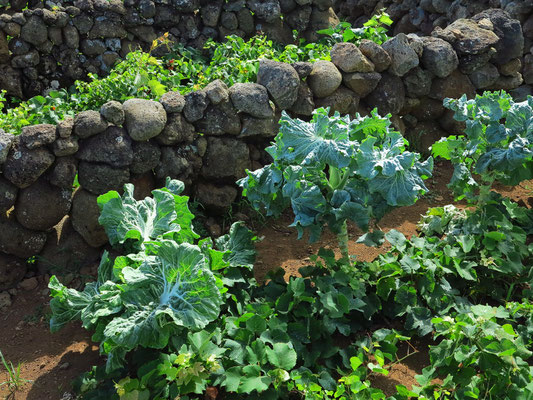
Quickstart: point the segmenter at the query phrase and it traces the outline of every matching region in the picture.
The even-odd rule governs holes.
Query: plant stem
[[[342,257],[343,260],[347,263],[349,262],[348,241],[348,235],[347,224],[346,219],[341,226],[341,230],[339,234],[337,236],[338,242]]]

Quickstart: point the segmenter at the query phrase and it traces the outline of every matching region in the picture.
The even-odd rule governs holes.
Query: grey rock
[[[37,180],[41,174],[45,172],[53,163],[55,158],[51,152],[45,148],[28,149],[15,142],[12,147],[6,160],[3,167],[3,171],[4,177],[20,188],[27,187]]]
[[[377,108],[380,115],[385,115],[389,113],[394,114],[398,114],[403,107],[405,100],[405,89],[402,80],[397,76],[387,73],[383,73],[382,77],[374,91],[366,97],[365,102],[372,108]]]
[[[278,0],[248,0],[247,3],[249,9],[259,18],[267,22],[273,22],[279,19],[281,15],[281,10],[280,5]]]
[[[67,138],[71,136],[73,130],[74,124],[74,118],[69,116],[66,116],[64,120],[60,121],[57,125],[57,132],[60,138]]]
[[[21,76],[20,71],[13,68],[9,65],[5,64],[0,66],[0,87],[5,90],[6,90],[8,94],[19,98],[23,97]]]
[[[127,32],[124,27],[121,21],[116,19],[112,19],[105,16],[101,16],[94,19],[94,24],[91,29],[88,35],[89,39],[104,38],[115,38],[117,37],[124,38],[127,36]]]
[[[159,163],[161,156],[161,151],[159,147],[156,143],[149,141],[143,142],[133,142],[133,160],[130,166],[131,173],[136,174],[142,174],[150,171],[154,169]]]
[[[225,134],[236,135],[241,131],[241,122],[238,114],[232,103],[228,100],[215,106],[211,105],[206,110],[204,118],[197,122],[196,126],[199,131],[208,135],[221,135]]]
[[[156,178],[159,179],[164,179],[167,177],[182,180],[186,185],[191,184],[191,181],[201,167],[201,158],[197,155],[195,155],[193,149],[189,144],[184,146],[176,147],[177,146],[171,147],[165,146],[161,148],[161,161],[155,170]]]
[[[314,95],[319,98],[331,95],[340,85],[342,81],[342,76],[341,74],[333,63],[325,60],[321,60],[313,63],[313,68],[307,80],[308,84]]]
[[[203,90],[204,90],[211,104],[216,105],[223,102],[227,102],[229,99],[229,90],[227,86],[224,82],[219,79],[216,79],[208,84]]]
[[[290,65],[296,70],[296,71],[301,79],[303,79],[310,75],[311,72],[313,68],[313,64],[309,62],[296,62]]]
[[[80,40],[78,31],[75,26],[71,25],[66,25],[63,29],[64,42],[67,47],[71,49],[77,49],[79,46]]]
[[[524,63],[523,70],[522,72],[525,83],[529,85],[533,84],[533,54],[527,54],[524,58]]]
[[[85,161],[97,163],[104,163],[114,167],[124,167],[130,165],[133,159],[132,141],[123,128],[114,126],[110,126],[103,132],[82,141],[80,149],[75,156],[79,159]]]
[[[334,93],[329,96],[322,98],[317,99],[316,104],[317,107],[330,108],[330,114],[333,114],[334,112],[338,112],[343,115],[349,114],[354,116],[358,108],[359,104],[360,97],[351,90],[341,85]]]
[[[342,42],[340,43],[336,43],[330,52],[332,62],[342,71],[347,73],[356,72],[374,72],[374,64],[364,56],[362,52],[357,47],[354,43]]]
[[[409,44],[408,37],[404,34],[401,33],[386,41],[382,46],[384,50],[388,53],[391,58],[391,64],[388,71],[394,75],[402,77],[413,68],[419,65],[419,59],[417,54]]]
[[[16,221],[13,213],[7,218],[4,217],[0,218],[0,251],[9,254],[25,259],[31,257],[40,253],[45,244],[47,238],[45,233],[31,230],[25,228]]]
[[[488,51],[483,53],[470,55],[464,55],[459,58],[459,67],[460,71],[466,74],[469,74],[486,65],[496,52],[495,48],[490,48]]]
[[[23,127],[20,136],[20,142],[29,149],[33,149],[47,145],[53,143],[56,138],[56,126],[49,124],[41,124],[37,125],[27,126]]]
[[[298,90],[298,95],[296,101],[290,109],[290,111],[296,114],[301,115],[305,115],[307,116],[312,115],[313,110],[316,108],[313,98],[313,94],[305,81],[302,81]]]
[[[67,138],[60,138],[55,141],[52,146],[52,150],[55,156],[59,157],[71,155],[75,154],[79,149],[79,145],[77,137],[69,137]]]
[[[222,8],[222,0],[217,0],[215,1],[211,1],[201,8],[200,13],[201,11],[201,17],[204,25],[211,27],[216,27],[218,23],[220,16]]]
[[[100,211],[97,202],[98,196],[80,188],[74,193],[72,201],[71,221],[73,229],[82,236],[86,243],[93,247],[99,247],[107,243],[108,239],[103,226],[99,224],[98,219],[100,215]]]
[[[26,261],[22,259],[12,256],[5,254],[0,253],[0,292],[16,287],[19,282],[23,279],[25,275],[27,270]],[[8,296],[10,295],[6,293]],[[1,300],[0,304],[2,304]]]
[[[440,101],[426,97],[422,97],[418,103],[410,110],[410,114],[417,118],[418,121],[435,121],[439,119],[444,113],[445,109],[441,101]]]
[[[179,113],[173,113],[168,116],[167,124],[161,133],[155,138],[157,142],[163,145],[172,145],[185,142],[190,144],[194,138],[195,129],[193,125],[187,122],[185,118]]]
[[[31,44],[36,45],[41,44],[47,40],[48,34],[46,25],[42,19],[38,16],[32,15],[28,19],[24,25],[22,26],[20,34],[22,39]]]
[[[244,112],[258,118],[270,118],[273,116],[274,112],[269,102],[267,89],[263,86],[255,83],[237,83],[230,88],[230,97],[233,104],[238,111]]]
[[[182,112],[185,105],[185,97],[176,91],[172,91],[166,93],[161,96],[160,101],[167,113],[177,113]]]
[[[257,78],[257,83],[265,87],[272,98],[275,104],[278,108],[283,110],[289,108],[293,105],[297,98],[300,81],[299,75],[293,67],[288,64],[264,59],[261,58]]]
[[[436,28],[432,34],[432,35],[440,38],[450,43],[456,51],[462,54],[479,54],[487,51],[496,44],[499,40],[498,36],[490,30],[480,27],[475,21],[464,19],[458,19],[444,29]]]
[[[74,157],[68,156],[55,158],[56,160],[47,177],[50,183],[60,188],[71,189],[77,172],[78,161]]]
[[[227,138],[207,137],[208,143],[206,155],[204,157],[204,163],[201,174],[208,179],[222,179],[226,178],[234,181],[245,176],[245,169],[250,167],[250,161],[249,150],[246,144],[236,139]]]
[[[484,89],[489,87],[493,85],[499,77],[499,73],[497,68],[492,64],[488,63],[482,67],[477,69],[468,76],[470,80],[476,89]]]
[[[98,56],[98,55],[102,54],[106,51],[106,47],[105,43],[101,40],[95,39],[94,40],[90,39],[86,39],[81,42],[80,50],[86,55],[90,57]]]
[[[492,90],[504,90],[509,91],[518,88],[523,82],[523,78],[521,73],[517,72],[511,76],[500,76],[496,81],[489,89]]]
[[[149,100],[139,99],[130,99],[123,103],[123,109],[125,113],[125,125],[129,134],[134,141],[144,141],[156,136],[161,133],[164,128],[167,121],[167,115],[161,103]]]
[[[361,98],[365,97],[373,91],[376,87],[381,79],[381,74],[374,72],[368,73],[357,73],[345,74],[343,77],[343,81],[345,85],[349,88],[357,95]]]
[[[430,151],[430,146],[443,137],[447,137],[448,133],[442,130],[438,125],[431,121],[422,121],[413,129],[409,130],[406,136],[409,141],[417,151],[425,155],[429,155]]]
[[[6,160],[12,144],[14,140],[14,136],[11,134],[6,133],[4,130],[0,129],[0,165],[4,163]]]
[[[242,128],[238,137],[240,138],[253,137],[265,137],[272,138],[278,134],[279,130],[279,123],[277,118],[267,119],[260,119],[249,116],[243,116]]]
[[[376,72],[380,72],[384,71],[388,69],[391,63],[391,59],[389,55],[381,46],[376,43],[372,41],[367,39],[363,39],[359,45],[359,49],[365,56],[371,60],[374,65]]]
[[[409,97],[416,98],[426,96],[430,93],[431,89],[433,75],[430,72],[419,67],[416,67],[403,77],[404,82],[407,94]]]
[[[4,213],[12,207],[15,203],[17,197],[18,189],[17,187],[2,177],[0,175],[0,214]]]
[[[207,210],[215,214],[222,215],[231,207],[237,196],[237,189],[232,186],[219,186],[209,183],[200,183],[196,186],[195,193],[195,199],[201,203]]]
[[[441,39],[432,37],[425,37],[422,39],[424,46],[421,61],[423,67],[431,72],[439,78],[443,78],[451,74],[458,67],[459,61],[456,53],[451,45],[447,42]]]
[[[185,105],[183,109],[183,113],[188,122],[193,122],[197,121],[202,118],[207,107],[209,102],[206,92],[202,90],[189,93],[185,97]]]
[[[302,32],[306,30],[309,24],[312,11],[312,7],[308,5],[304,6],[298,7],[289,13],[285,13],[284,20],[293,30],[297,30],[298,32]]]
[[[39,65],[40,59],[39,53],[37,50],[33,50],[25,54],[18,56],[14,56],[11,60],[11,65],[16,68],[26,68]]]
[[[112,190],[121,190],[124,184],[128,182],[130,177],[129,169],[127,167],[119,168],[114,168],[106,164],[98,164],[81,161],[79,164],[78,181],[83,188],[94,194],[100,195]]]
[[[84,111],[80,113],[75,117],[74,122],[74,133],[80,138],[87,138],[102,132],[106,129],[108,125],[107,121],[103,118],[99,112],[90,110],[88,111]]]
[[[103,105],[100,109],[100,114],[109,122],[115,125],[119,126],[123,124],[125,119],[125,114],[121,103],[117,101],[109,101]]]
[[[505,76],[512,76],[521,71],[522,69],[521,59],[519,58],[515,58],[504,64],[500,65],[498,69],[501,74]]]
[[[27,188],[21,190],[18,195],[15,207],[15,214],[18,221],[24,228],[40,231],[46,231],[54,226],[70,211],[71,205],[72,190],[51,185],[46,179],[41,178]]]
[[[452,74],[445,78],[438,78],[433,81],[429,96],[438,100],[444,100],[444,98],[459,98],[465,93],[469,99],[475,97],[475,88],[467,75],[461,73],[460,71],[456,70]]]

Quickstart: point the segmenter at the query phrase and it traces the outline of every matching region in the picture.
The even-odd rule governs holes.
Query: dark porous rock
[[[302,7],[298,7],[293,11],[285,14],[285,20],[290,27],[294,30],[301,32],[305,31],[309,25],[310,19],[312,12],[312,7],[308,5]]]
[[[0,129],[0,164],[3,164],[6,160],[8,156],[11,146],[14,140],[14,135],[6,133],[4,130]]]
[[[209,100],[205,91],[202,90],[189,93],[185,97],[185,105],[183,111],[185,117],[190,123],[200,120],[203,116],[206,109],[209,103]]]
[[[522,73],[523,75],[524,80],[526,84],[531,85],[533,84],[533,54],[527,54],[524,58],[524,64]]]
[[[208,143],[206,155],[204,157],[204,164],[202,170],[202,175],[208,179],[222,179],[227,178],[232,181],[234,181],[245,176],[245,169],[250,168],[250,161],[249,150],[247,146],[244,142],[230,138],[226,138],[208,137]]]
[[[405,99],[405,89],[402,80],[397,76],[387,73],[383,73],[382,78],[373,92],[365,98],[366,103],[372,108],[378,108],[378,110],[380,115],[385,115],[389,113],[396,114],[403,108]]]
[[[148,197],[153,197],[151,192],[158,187],[153,173],[151,171],[140,175],[131,176],[130,183],[134,185],[134,190],[133,197],[137,200],[142,200]]]
[[[313,63],[313,68],[307,80],[307,82],[315,97],[325,97],[330,95],[342,84],[342,75],[333,63],[329,61],[321,60]]]
[[[0,212],[2,214],[11,208],[15,203],[17,195],[19,189],[14,185],[5,179],[0,175]]]
[[[70,137],[66,138],[59,138],[53,143],[52,148],[54,155],[58,157],[66,156],[75,154],[78,151],[79,147],[78,139],[75,137]]]
[[[381,74],[376,72],[372,72],[368,73],[355,73],[347,74],[343,75],[343,80],[344,84],[354,92],[361,98],[365,97],[373,91],[376,87],[381,79]]]
[[[492,31],[481,27],[474,21],[466,19],[458,19],[444,29],[438,27],[433,31],[432,36],[438,37],[450,43],[456,51],[462,54],[480,54],[485,52],[498,43],[499,39],[497,35]]]
[[[269,119],[260,119],[249,116],[243,116],[242,128],[238,137],[241,138],[257,136],[271,138],[277,135],[279,131],[279,119],[275,118]]]
[[[0,292],[16,287],[19,282],[23,279],[26,273],[27,269],[27,265],[25,260],[9,255],[0,253]]]
[[[183,145],[179,147],[174,146],[172,147],[165,146],[161,148],[161,161],[155,170],[156,179],[163,180],[167,177],[182,180],[187,185],[191,183],[191,179],[196,175],[201,167],[201,157],[198,156],[191,145]]]
[[[229,99],[228,101],[214,105],[209,105],[203,118],[195,124],[199,132],[209,135],[221,135],[226,134],[237,135],[241,130],[241,123],[238,113]]]
[[[521,73],[517,72],[511,76],[501,76],[495,81],[493,85],[488,88],[490,90],[504,90],[509,91],[513,89],[518,88],[523,82],[523,78]]]
[[[35,15],[31,15],[28,19],[26,23],[22,26],[20,34],[21,38],[27,42],[35,45],[39,45],[46,41],[48,36],[48,33],[46,25],[42,19]]]
[[[264,59],[261,58],[257,78],[257,83],[266,87],[267,90],[277,107],[282,110],[290,108],[295,102],[297,97],[300,80],[298,73],[293,67],[288,64]]]
[[[156,143],[149,141],[143,142],[133,142],[133,160],[130,166],[131,173],[136,174],[142,174],[150,171],[154,169],[159,163],[161,156],[161,151],[159,147]]]
[[[40,56],[38,50],[33,50],[25,54],[18,56],[14,56],[11,61],[11,65],[16,68],[27,68],[39,65],[40,60]]]
[[[94,40],[90,39],[86,39],[81,42],[80,49],[83,54],[90,57],[94,57],[103,54],[106,50],[106,46],[104,41],[96,39]]]
[[[72,188],[75,177],[77,172],[78,160],[70,155],[66,157],[58,157],[50,170],[47,177],[50,183],[58,187],[68,189]]]
[[[416,106],[412,107],[410,113],[420,121],[433,121],[437,120],[441,117],[444,112],[445,108],[443,106],[442,102],[437,100],[425,97],[421,99]]]
[[[82,141],[80,149],[75,156],[81,160],[98,163],[104,163],[114,167],[122,167],[130,165],[133,159],[132,141],[124,129],[116,126],[110,126],[103,132]]]
[[[101,255],[101,250],[89,246],[84,240],[73,228],[71,223],[71,219],[67,216],[48,233],[46,243],[36,262],[36,266],[40,274],[55,273],[79,273],[81,267],[97,266]]]
[[[449,76],[445,78],[434,78],[429,96],[438,100],[444,100],[444,98],[459,98],[465,93],[469,99],[475,97],[475,88],[469,78],[458,70],[456,70]]]
[[[51,185],[46,179],[42,178],[36,182],[19,192],[15,208],[15,214],[18,221],[21,225],[28,229],[45,231],[51,228],[59,222],[70,210],[71,204],[72,190]]]
[[[53,154],[46,148],[29,149],[16,143],[12,146],[6,161],[5,161],[3,168],[4,177],[20,188],[27,187],[37,180],[53,163],[55,158]]]
[[[80,113],[75,117],[74,122],[74,133],[80,138],[87,138],[102,132],[106,129],[108,125],[107,121],[103,118],[99,112],[91,110],[87,111],[84,111]]]
[[[204,89],[204,90],[208,97],[211,104],[216,105],[225,102],[229,101],[229,90],[227,86],[224,82],[219,79],[216,79],[208,84]]]
[[[363,54],[355,44],[347,42],[341,42],[334,45],[330,52],[332,62],[342,71],[347,73],[356,72],[373,72],[375,67],[373,63]]]
[[[98,196],[80,188],[78,188],[74,194],[72,201],[71,222],[75,231],[79,233],[88,244],[93,247],[99,247],[107,243],[108,239],[106,235],[104,227],[98,222],[100,211],[97,202]]]
[[[496,52],[496,51],[492,46],[488,51],[483,53],[477,54],[469,54],[459,57],[459,70],[465,74],[469,74],[486,65]]]
[[[466,127],[466,123],[463,121],[457,121],[454,117],[454,111],[446,109],[441,117],[438,121],[440,125],[446,132],[445,136],[454,135],[464,134]]]
[[[166,93],[162,95],[159,101],[163,106],[167,113],[178,113],[182,111],[185,105],[185,97],[176,91],[172,91]]]
[[[174,114],[169,114],[166,125],[162,132],[154,138],[157,142],[163,145],[172,145],[185,142],[188,143],[192,142],[194,138],[195,129],[193,125],[188,122],[180,113],[172,113]]]
[[[520,58],[516,58],[504,64],[499,65],[498,69],[501,74],[505,76],[514,76],[518,71],[519,73],[522,69],[522,65],[521,60]]]
[[[315,104],[313,98],[313,94],[305,81],[301,81],[298,93],[297,100],[290,109],[290,111],[296,114],[300,115],[304,115],[308,116],[313,114],[312,113],[315,108]]]
[[[296,62],[292,64],[291,65],[297,72],[300,78],[303,79],[307,77],[311,72],[313,68],[313,64],[309,62]]]
[[[499,41],[495,44],[496,52],[493,61],[498,64],[504,64],[517,57],[522,57],[524,48],[524,38],[520,21],[510,17],[508,13],[501,9],[494,8],[483,11],[471,18],[476,22],[480,23],[485,20],[489,20],[493,27],[494,33],[499,37]]]
[[[25,259],[31,257],[40,253],[45,244],[47,236],[44,232],[39,232],[25,228],[17,222],[13,212],[7,218],[4,216],[0,217],[0,251],[9,254]]]
[[[470,80],[476,89],[484,89],[489,87],[493,85],[499,77],[500,75],[497,67],[492,64],[488,63],[472,72],[468,76]]]
[[[271,118],[275,114],[270,104],[267,89],[263,86],[256,83],[235,83],[230,89],[230,97],[233,104],[237,110],[248,114],[257,118]]]
[[[436,76],[440,78],[443,78],[449,75],[458,67],[459,61],[456,53],[451,45],[442,39],[431,37],[422,37],[423,45],[423,51],[421,59],[422,66],[431,72]]]
[[[391,64],[388,70],[389,73],[402,77],[412,69],[419,65],[419,58],[417,54],[410,45],[408,38],[405,34],[401,33],[386,41],[382,46],[384,50],[388,53],[391,59]]]
[[[109,122],[115,125],[120,126],[124,123],[125,118],[125,114],[121,103],[117,101],[110,101],[102,105],[100,109],[100,114]]]
[[[280,5],[278,0],[248,0],[247,3],[248,8],[259,18],[269,23],[280,19],[281,14],[281,10]]]
[[[160,134],[164,128],[167,121],[167,115],[164,108],[161,103],[150,100],[138,99],[130,99],[123,103],[123,109],[125,113],[125,125],[129,134],[134,141],[144,141],[154,137]]]
[[[105,16],[100,16],[95,18],[94,19],[94,24],[91,29],[88,35],[89,39],[104,38],[113,38],[117,37],[124,38],[127,36],[127,32],[124,28],[122,22],[118,19],[112,19]]]
[[[355,93],[351,90],[341,85],[334,93],[329,96],[323,98],[317,99],[316,103],[316,107],[330,108],[330,112],[331,116],[334,112],[338,112],[343,115],[348,114],[354,116],[359,106],[360,97]]]
[[[23,127],[21,132],[20,137],[21,144],[25,145],[29,149],[34,149],[49,144],[53,143],[56,138],[56,126],[51,124],[40,124],[36,125],[28,126]]]
[[[202,22],[207,26],[212,27],[216,27],[218,23],[221,14],[222,8],[222,0],[217,0],[215,1],[211,1],[201,8],[201,14]]]
[[[60,121],[57,125],[57,132],[60,138],[67,138],[71,136],[73,130],[74,124],[74,118],[69,116],[66,116],[64,120]]]
[[[379,45],[373,41],[367,39],[363,39],[359,45],[359,49],[365,56],[371,60],[374,65],[376,72],[380,72],[384,71],[388,69],[391,63],[391,59],[388,53]]]
[[[448,136],[448,133],[444,131],[433,121],[422,121],[417,124],[415,128],[407,130],[406,137],[413,148],[424,155],[430,155],[430,146],[442,138]]]
[[[173,0],[172,3],[175,8],[178,12],[185,13],[191,13],[198,9],[200,5],[200,1],[198,0]]]
[[[114,168],[106,164],[98,164],[81,161],[79,164],[78,181],[83,188],[94,194],[100,195],[112,190],[121,190],[124,184],[128,182],[130,177],[129,169],[127,167],[119,168]]]
[[[199,183],[195,189],[195,199],[199,202],[211,213],[221,215],[227,212],[237,197],[237,189],[233,186],[219,186],[209,183]]]
[[[21,72],[7,64],[2,64],[4,65],[0,65],[0,87],[7,91],[8,94],[19,98],[23,97],[21,76]]]
[[[404,82],[406,90],[408,96],[415,98],[421,97],[429,95],[431,89],[433,74],[428,71],[423,69],[419,67],[416,67],[403,77]]]

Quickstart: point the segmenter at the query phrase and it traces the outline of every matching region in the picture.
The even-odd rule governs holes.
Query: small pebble
[[[26,279],[25,279],[19,283],[19,287],[24,290],[29,291],[34,289],[38,286],[38,282],[37,278],[33,277],[30,278]]]
[[[59,367],[60,370],[65,370],[69,368],[70,367],[70,363],[66,362],[62,364]]]

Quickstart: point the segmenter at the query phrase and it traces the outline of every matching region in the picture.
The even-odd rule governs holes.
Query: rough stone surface
[[[347,73],[356,72],[373,72],[375,67],[373,63],[363,54],[355,44],[347,42],[341,42],[334,45],[330,52],[332,62],[342,71]]]
[[[189,122],[194,122],[200,120],[203,116],[206,109],[209,103],[209,100],[205,91],[196,91],[190,93],[185,96],[185,105],[183,110],[183,114]]]
[[[52,185],[45,179],[41,178],[30,186],[21,190],[18,195],[15,207],[15,214],[18,221],[21,225],[28,229],[45,231],[51,228],[55,225],[70,211],[72,191]]]
[[[410,143],[412,143],[417,151],[425,155],[430,155],[430,146],[443,137],[447,137],[447,133],[440,128],[435,122],[431,121],[423,121],[419,122],[415,128],[408,131],[406,136]]]
[[[69,116],[66,116],[64,120],[60,121],[57,125],[57,132],[60,138],[67,138],[71,136],[73,130],[74,124],[74,118]]]
[[[133,158],[132,141],[124,129],[116,126],[110,126],[103,132],[82,141],[80,149],[76,154],[76,157],[84,161],[107,164],[113,167],[125,167],[132,163]]]
[[[31,15],[28,19],[22,28],[20,34],[22,39],[29,43],[35,45],[39,45],[43,43],[47,40],[48,35],[46,26],[43,20],[35,15]]]
[[[268,137],[271,138],[275,136],[279,131],[279,119],[275,118],[269,119],[259,119],[249,116],[244,116],[242,123],[242,128],[238,137],[240,138],[256,136]]]
[[[47,177],[50,183],[60,188],[71,189],[77,172],[78,160],[70,155],[66,157],[58,157],[50,170]]]
[[[0,291],[4,291],[11,288],[16,287],[18,283],[22,280],[25,274],[27,269],[25,261],[16,257],[5,254],[0,253]],[[1,309],[1,302],[0,307]]]
[[[226,138],[208,137],[208,141],[207,152],[204,158],[204,165],[202,169],[202,174],[205,178],[212,179],[222,179],[227,178],[233,181],[245,176],[245,169],[250,167],[250,163],[249,150],[245,143],[236,139]]]
[[[153,170],[159,163],[161,156],[161,151],[159,147],[156,143],[149,141],[143,142],[133,142],[133,159],[130,168],[131,173],[136,174],[142,174],[149,171]]]
[[[5,132],[4,130],[0,129],[0,164],[3,164],[6,160],[8,156],[11,145],[14,139],[14,136]]]
[[[422,37],[423,45],[423,51],[421,59],[422,66],[439,78],[443,78],[449,75],[457,68],[459,61],[456,53],[451,45],[442,39],[431,37]]]
[[[305,81],[302,81],[298,90],[298,95],[296,101],[290,109],[290,111],[296,114],[301,115],[311,115],[315,107],[313,98],[313,94],[310,89],[308,85]]]
[[[288,64],[264,59],[261,58],[257,78],[257,83],[266,87],[276,106],[281,109],[288,109],[294,104],[297,98],[300,79],[296,70]]]
[[[365,98],[366,103],[372,108],[378,108],[380,115],[385,115],[389,113],[396,114],[402,109],[405,99],[405,89],[402,80],[397,76],[387,73],[383,73],[382,78],[379,82],[375,90]]]
[[[236,110],[230,100],[216,105],[209,105],[203,118],[196,123],[197,130],[208,135],[221,135],[225,134],[236,135],[241,131],[241,122]]]
[[[343,76],[343,80],[344,84],[354,92],[361,98],[365,97],[373,91],[376,87],[381,79],[381,74],[374,72],[368,73],[356,73],[346,74]]]
[[[86,138],[97,134],[104,131],[108,125],[107,121],[103,118],[99,112],[90,110],[88,111],[84,111],[80,113],[75,117],[74,122],[74,131],[76,135],[80,138]]]
[[[297,71],[297,72],[300,78],[303,79],[307,77],[311,73],[313,66],[313,64],[309,62],[296,62],[290,65]]]
[[[391,64],[388,70],[389,73],[398,76],[403,76],[413,68],[419,65],[419,58],[417,54],[409,44],[409,40],[405,34],[401,33],[386,41],[382,46],[384,50],[388,53],[391,59]]]
[[[34,149],[45,145],[50,144],[56,139],[56,126],[49,124],[40,124],[36,125],[27,126],[23,127],[20,136],[21,143],[29,149]]]
[[[248,114],[257,118],[270,118],[273,116],[274,112],[269,102],[267,89],[263,86],[255,83],[237,83],[230,88],[230,97],[233,104],[237,110]]]
[[[124,122],[125,118],[125,114],[121,103],[117,101],[109,101],[100,107],[100,112],[103,117],[109,122],[115,125],[121,126]]]
[[[108,239],[103,226],[99,224],[98,219],[100,215],[100,211],[97,202],[97,198],[98,196],[80,188],[77,189],[72,199],[71,223],[75,231],[79,233],[88,244],[93,247],[99,247],[107,243]]]
[[[444,98],[459,98],[465,93],[469,99],[475,97],[475,88],[467,75],[461,73],[460,71],[456,70],[449,76],[445,78],[439,78],[435,79],[434,78],[429,96],[439,100],[444,100]]]
[[[475,21],[464,19],[458,19],[444,29],[436,28],[432,35],[440,38],[450,43],[457,52],[464,54],[479,54],[487,51],[496,44],[499,40],[498,36],[490,30],[480,27]]]
[[[223,102],[227,102],[229,99],[229,90],[227,86],[224,82],[219,79],[216,79],[208,84],[204,89],[211,104],[216,105]]]
[[[360,51],[368,58],[371,60],[374,65],[376,72],[380,72],[384,71],[388,69],[391,63],[391,59],[389,55],[381,46],[376,43],[372,41],[367,39],[363,39],[359,46]]]
[[[167,113],[177,113],[182,112],[185,105],[185,97],[176,91],[172,91],[166,93],[162,95],[159,101],[163,106]]]
[[[194,126],[186,121],[182,114],[178,113],[169,114],[166,126],[160,134],[155,138],[157,142],[163,145],[172,145],[184,142],[190,143],[194,138]]]
[[[354,116],[358,108],[359,104],[360,97],[352,91],[341,85],[334,93],[329,96],[323,98],[317,99],[316,104],[317,107],[330,108],[330,114],[333,114],[334,112],[338,112],[343,115],[348,114]]]
[[[70,137],[66,138],[59,138],[53,143],[52,148],[54,155],[58,157],[66,156],[75,154],[78,151],[79,147],[78,139],[75,137]]]
[[[10,209],[15,203],[17,197],[18,189],[17,187],[2,177],[0,175],[0,213],[3,213]]]
[[[430,72],[419,67],[416,67],[403,77],[403,80],[406,88],[406,92],[408,96],[415,98],[426,96],[430,93],[433,75]]]
[[[121,190],[124,184],[128,182],[130,177],[129,168],[114,168],[108,165],[92,163],[81,161],[79,165],[78,179],[81,186],[85,189],[94,194],[100,195],[112,190]]]
[[[484,89],[489,87],[495,83],[499,77],[499,73],[497,67],[489,63],[469,74],[468,76],[470,80],[476,89]]]
[[[333,63],[325,60],[321,60],[313,63],[313,68],[307,80],[309,86],[315,97],[325,97],[331,95],[340,85],[342,81],[342,75]]]
[[[27,187],[37,180],[41,174],[45,172],[53,163],[55,158],[51,152],[45,148],[29,149],[19,144],[14,144],[11,149],[3,168],[4,177],[20,188]]]
[[[136,141],[144,141],[154,137],[161,133],[164,128],[167,121],[167,115],[164,108],[161,103],[150,100],[138,99],[130,99],[123,103],[123,109],[125,113],[125,125],[131,138]]]
[[[31,230],[25,228],[16,221],[14,216],[12,213],[9,218],[1,217],[0,220],[0,251],[25,259],[40,253],[46,241],[46,234],[42,232],[38,232]]]
[[[201,183],[196,186],[195,197],[207,210],[220,215],[227,211],[231,205],[235,200],[237,196],[237,189],[232,186],[224,186],[220,187],[210,183]]]

